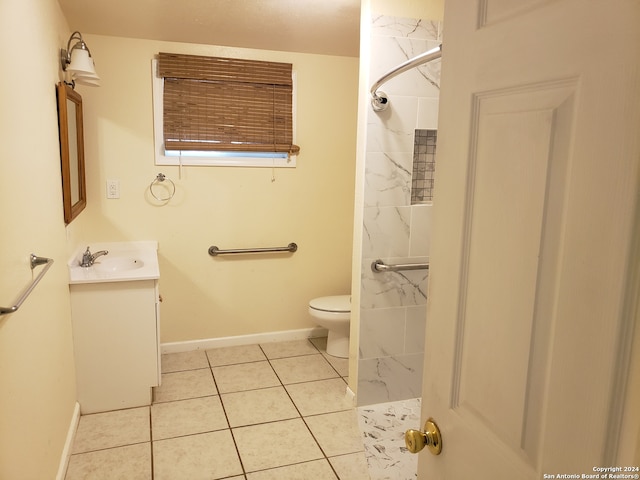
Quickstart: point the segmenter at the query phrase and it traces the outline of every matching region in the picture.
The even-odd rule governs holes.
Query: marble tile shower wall
[[[428,260],[431,208],[429,204],[411,206],[414,135],[415,129],[437,129],[440,70],[439,60],[401,74],[380,88],[389,96],[390,106],[382,113],[368,109],[364,201],[364,224],[360,318],[358,405],[366,405],[421,397],[428,274],[428,270],[374,273],[369,265],[378,258],[391,263],[424,262]],[[370,78],[372,82],[397,65],[441,43],[441,23],[436,21],[380,16],[373,16],[372,21]]]

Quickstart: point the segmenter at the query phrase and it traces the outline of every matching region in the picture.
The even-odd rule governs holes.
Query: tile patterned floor
[[[347,360],[326,356],[326,338],[213,349],[162,355],[163,385],[156,389],[152,406],[81,416],[65,480],[89,479],[164,480],[207,480],[222,479],[245,480],[329,480],[370,480],[355,408],[346,397]]]
[[[357,409],[360,429],[363,433],[363,439],[368,467],[371,480],[415,480],[417,476],[417,469],[418,455],[411,454],[406,447],[404,437],[404,432],[409,429],[415,429],[420,426],[421,410],[421,398],[359,407]]]

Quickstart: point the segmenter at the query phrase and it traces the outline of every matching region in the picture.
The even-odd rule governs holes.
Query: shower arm
[[[402,73],[423,64],[439,58],[442,56],[442,45],[441,45],[404,62],[386,73],[376,82],[371,86],[371,101],[374,111],[382,111],[386,109],[388,105],[388,100],[387,95],[383,92],[376,92],[380,87],[389,80]]]

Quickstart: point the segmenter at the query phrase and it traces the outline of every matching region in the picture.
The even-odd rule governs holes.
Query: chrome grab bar
[[[45,265],[38,275],[27,288],[26,288],[12,307],[0,307],[0,315],[3,315],[13,313],[19,309],[22,304],[30,294],[51,266],[54,260],[50,258],[39,257],[32,253],[30,256],[30,265],[32,270],[39,265]]]
[[[372,271],[377,272],[397,271],[408,270],[429,269],[429,263],[398,264],[386,264],[381,260],[379,259],[372,262],[371,267]]]
[[[297,244],[292,242],[288,246],[284,247],[253,248],[239,249],[228,249],[222,250],[215,246],[211,246],[208,250],[209,255],[214,256],[226,254],[234,254],[257,253],[282,252],[297,252]]]

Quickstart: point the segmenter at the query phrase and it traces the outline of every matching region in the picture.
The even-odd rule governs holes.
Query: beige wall
[[[55,86],[59,79],[59,48],[66,43],[70,33],[56,0],[3,0],[0,4],[0,59],[3,73],[0,77],[0,142],[3,146],[0,164],[0,217],[2,221],[0,240],[0,305],[10,307],[32,278],[28,263],[29,253],[54,258],[55,263],[16,313],[0,317],[0,479],[54,479],[75,404],[75,380],[66,264],[67,248],[62,209],[60,167]]]
[[[55,86],[59,79],[59,48],[65,45],[71,31],[55,0],[10,0],[0,3],[0,60],[5,67],[0,82],[0,139],[4,147],[0,171],[2,182],[0,212],[4,227],[0,242],[0,305],[9,307],[32,278],[27,259],[30,252],[54,258],[54,265],[17,313],[0,318],[0,478],[41,479],[55,477],[75,404],[75,381],[66,260],[75,247],[98,241],[156,239],[160,242],[163,342],[313,327],[306,310],[309,297],[349,291],[354,188],[356,88],[358,61],[354,58],[320,56],[161,43],[86,35],[104,85],[99,89],[77,86],[84,99],[89,207],[66,229],[63,222]],[[150,58],[160,50],[293,62],[298,75],[298,143],[302,149],[296,169],[194,168],[158,167],[153,164]],[[212,243],[224,248],[288,244],[297,241],[300,250],[292,256],[253,257],[214,259],[206,253]],[[148,185],[160,170],[176,182],[177,194],[168,206],[158,207],[149,200]],[[115,178],[121,181],[121,200],[105,199],[105,180]]]
[[[77,87],[84,99],[88,207],[70,227],[70,248],[102,241],[159,240],[162,307],[162,343],[308,328],[314,325],[307,313],[308,300],[316,296],[349,293],[354,191],[358,59],[139,40],[83,34],[94,56],[102,84],[101,88]],[[182,167],[154,166],[151,76],[151,58],[160,51],[290,62],[297,74],[297,143],[302,148],[295,168]],[[300,249],[294,254],[213,258],[206,252],[211,245],[226,248],[281,246],[295,241]],[[166,206],[158,206],[149,194],[148,186],[160,171],[176,182],[176,195]],[[119,179],[121,187],[121,199],[105,199],[105,180]]]
[[[377,14],[388,15],[397,17],[414,18],[423,18],[435,20],[442,20],[444,9],[444,0],[370,0],[371,7],[371,11]]]

